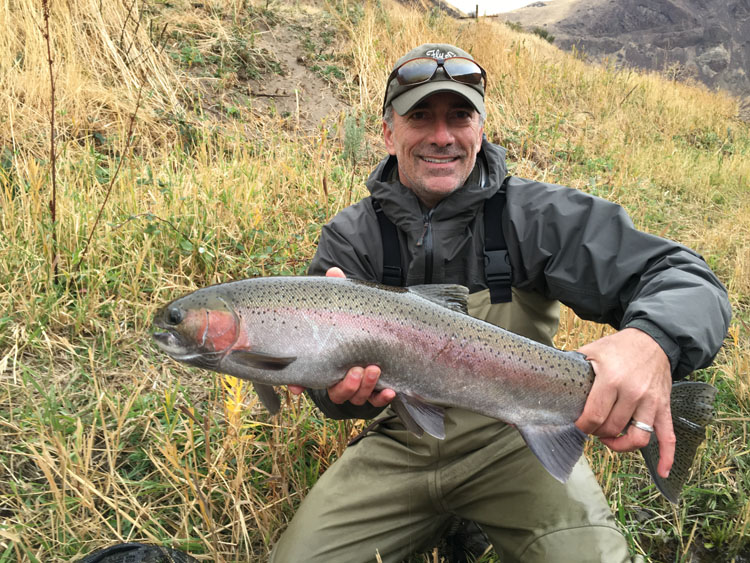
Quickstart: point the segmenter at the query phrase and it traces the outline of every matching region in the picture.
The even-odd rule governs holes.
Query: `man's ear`
[[[478,146],[481,150],[482,143],[484,136],[484,126],[480,127],[478,138]]]
[[[383,136],[387,150],[390,155],[395,155],[396,153],[395,146],[393,140],[393,133],[385,121],[382,122],[383,130]]]

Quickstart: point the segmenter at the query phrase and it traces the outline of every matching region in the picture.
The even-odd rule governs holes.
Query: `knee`
[[[631,563],[627,540],[617,528],[608,526],[584,526],[572,528],[560,529],[545,534],[534,539],[519,553],[518,561],[539,563],[553,561],[560,563]]]

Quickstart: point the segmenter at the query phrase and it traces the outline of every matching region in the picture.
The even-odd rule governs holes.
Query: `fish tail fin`
[[[541,425],[517,426],[517,428],[532,451],[551,475],[561,482],[566,482],[575,464],[582,455],[587,435],[579,429],[572,423],[565,425]]]
[[[713,418],[713,402],[717,392],[716,388],[706,383],[681,381],[673,384],[671,394],[671,410],[676,441],[674,462],[668,478],[663,478],[658,475],[659,451],[658,441],[653,433],[648,445],[641,449],[645,461],[650,474],[658,490],[672,503],[676,503],[687,479],[698,447],[705,438],[705,429]]]

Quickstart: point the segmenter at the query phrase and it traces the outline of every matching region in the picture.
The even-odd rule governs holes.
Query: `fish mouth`
[[[166,353],[175,360],[188,364],[209,369],[216,368],[224,352],[217,352],[208,350],[192,345],[187,344],[179,333],[168,328],[167,330],[155,330],[152,334],[152,339],[159,349]],[[155,322],[155,328],[162,328]]]
[[[156,345],[163,351],[172,356],[182,356],[189,352],[189,347],[184,344],[179,334],[170,330],[156,330],[152,333],[152,337]]]

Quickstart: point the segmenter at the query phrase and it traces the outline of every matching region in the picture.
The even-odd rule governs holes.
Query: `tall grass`
[[[713,367],[695,375],[720,387],[717,417],[680,506],[672,508],[655,493],[637,456],[614,455],[595,445],[587,451],[614,511],[635,548],[653,561],[728,560],[747,548],[750,514],[746,439],[750,398],[748,334],[750,286],[750,144],[748,126],[735,119],[737,104],[725,96],[649,74],[594,65],[555,49],[544,40],[486,21],[457,22],[435,12],[421,13],[392,2],[279,2],[218,0],[203,3],[90,0],[52,3],[51,26],[57,76],[58,223],[49,220],[48,93],[39,1],[15,0],[0,9],[0,187],[0,561],[68,561],[116,541],[149,541],[186,549],[203,561],[262,561],[307,490],[343,449],[356,424],[324,420],[306,400],[285,395],[282,415],[267,417],[245,384],[178,366],[151,349],[147,330],[156,307],[176,295],[210,283],[251,276],[301,273],[312,255],[320,227],[352,198],[363,196],[362,180],[382,153],[379,118],[384,82],[393,61],[420,41],[452,42],[470,50],[489,72],[487,136],[508,148],[512,169],[517,175],[570,185],[623,203],[641,228],[685,242],[702,253],[731,290],[735,316],[726,345]],[[355,121],[336,115],[318,127],[304,129],[283,115],[266,112],[239,91],[251,69],[269,81],[278,75],[254,42],[257,34],[272,32],[281,37],[302,20],[336,40],[316,43],[314,53],[346,71],[337,88]],[[571,350],[606,330],[567,313],[557,343]],[[73,269],[100,209],[108,183],[120,161],[123,165],[80,270]],[[49,248],[52,228],[59,234],[61,284],[52,284]],[[140,87],[144,91],[131,142],[126,137]],[[217,111],[227,99],[239,111]],[[348,156],[360,144],[359,161]]]

